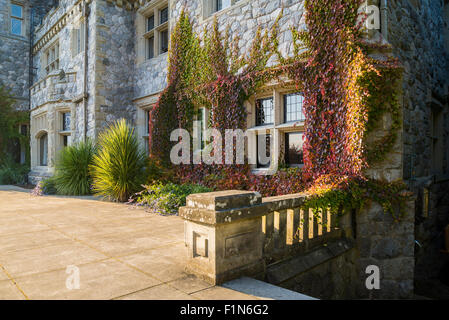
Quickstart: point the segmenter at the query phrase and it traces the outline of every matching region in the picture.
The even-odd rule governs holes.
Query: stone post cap
[[[186,200],[186,206],[179,209],[179,215],[183,218],[187,220],[213,225],[225,223],[231,223],[240,220],[249,218],[260,215],[266,211],[266,207],[262,202],[262,197],[259,192],[246,191],[230,190],[228,191],[223,191],[189,195]]]
[[[188,196],[186,202],[188,207],[192,207],[216,211],[220,210],[224,210],[238,208],[247,207],[262,203],[262,198],[260,194],[261,193],[249,191],[227,190],[229,191],[222,191],[198,194],[192,194]]]

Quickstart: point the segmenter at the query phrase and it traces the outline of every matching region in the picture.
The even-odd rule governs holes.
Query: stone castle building
[[[283,7],[279,36],[280,50],[285,56],[292,53],[291,25],[305,27],[303,0],[70,0],[50,1],[0,0],[0,81],[11,87],[20,109],[30,109],[31,164],[30,181],[34,182],[53,174],[57,152],[68,145],[89,137],[95,139],[108,123],[123,117],[135,126],[143,148],[148,148],[148,114],[166,84],[167,54],[171,30],[184,6],[199,32],[216,18],[221,29],[230,26],[230,32],[239,34],[241,50],[248,49],[258,27],[270,27]],[[417,247],[404,249],[399,234],[377,235],[391,238],[388,243],[367,239],[365,256],[367,260],[376,258],[376,250],[407,262],[416,257],[415,278],[438,277],[440,271],[449,260],[442,252],[443,229],[449,222],[449,111],[448,107],[449,63],[449,4],[447,0],[376,0],[368,2],[380,8],[380,30],[376,32],[392,45],[392,53],[400,59],[405,69],[401,101],[403,110],[403,127],[394,151],[385,162],[371,169],[370,175],[391,181],[403,178],[417,195],[414,231],[409,229],[408,236],[417,241]],[[256,154],[260,134],[290,166],[300,166],[299,156],[283,150],[298,149],[302,144],[303,116],[301,107],[303,96],[292,87],[275,83],[266,86],[245,104],[249,112],[248,127],[251,134],[249,142],[249,156]],[[276,164],[273,162],[255,165],[255,170],[266,170]],[[199,110],[200,121],[207,122],[207,110]],[[398,286],[408,286],[408,281],[394,283]],[[388,128],[389,120],[384,118],[384,127]]]

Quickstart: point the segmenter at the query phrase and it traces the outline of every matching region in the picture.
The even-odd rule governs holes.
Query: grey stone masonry
[[[15,107],[19,110],[28,110],[30,101],[29,97],[30,77],[31,70],[30,69],[30,44],[31,30],[42,17],[48,9],[46,1],[39,0],[27,1],[21,0],[17,1],[3,0],[0,4],[0,85],[4,85],[11,90],[10,93],[17,102]],[[22,35],[13,34],[11,28],[11,4],[21,5],[22,9]]]

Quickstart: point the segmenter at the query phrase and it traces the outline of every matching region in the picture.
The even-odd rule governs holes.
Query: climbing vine
[[[7,161],[9,156],[10,156],[8,148],[11,142],[15,140],[21,145],[29,145],[29,135],[23,135],[19,130],[19,125],[22,123],[28,123],[29,119],[29,112],[25,111],[18,111],[13,108],[15,101],[10,95],[7,89],[0,84],[0,165]],[[29,161],[29,151],[26,147],[27,152],[26,156],[26,160]]]
[[[270,177],[252,175],[249,165],[179,165],[174,169],[176,178],[183,182],[194,182],[218,189],[238,188],[261,191],[265,195],[283,194],[304,191],[310,195],[306,206],[337,209],[344,207],[361,208],[366,201],[374,200],[382,204],[386,212],[394,213],[397,206],[403,212],[404,199],[410,195],[401,193],[406,187],[400,182],[388,183],[366,178],[364,172],[371,164],[382,161],[394,146],[401,124],[400,105],[398,99],[402,70],[397,59],[391,57],[383,60],[371,58],[371,53],[382,52],[386,46],[365,42],[358,12],[363,0],[306,0],[304,5],[307,30],[292,28],[293,56],[283,57],[278,50],[278,22],[282,13],[269,29],[264,32],[258,29],[248,53],[242,55],[238,36],[230,36],[228,29],[224,34],[220,32],[216,21],[199,36],[194,31],[187,14],[183,11],[172,33],[169,55],[168,83],[151,115],[151,135],[150,144],[151,156],[163,160],[164,165],[169,165],[169,151],[174,143],[169,140],[171,131],[176,128],[191,129],[197,107],[206,107],[212,112],[209,125],[223,133],[225,129],[246,129],[246,110],[243,103],[269,80],[285,75],[303,92],[305,98],[303,108],[305,114],[304,169],[282,170]],[[389,128],[379,140],[370,140],[370,134],[381,128],[384,117],[390,117]],[[278,65],[267,66],[272,57],[277,57]]]

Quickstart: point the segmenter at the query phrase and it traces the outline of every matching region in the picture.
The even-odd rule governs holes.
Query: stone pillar
[[[261,216],[266,213],[267,207],[263,204],[261,195],[257,192],[237,191],[225,191],[202,194],[194,194],[187,197],[187,205],[180,208],[179,213],[185,221],[185,241],[188,253],[186,271],[197,275],[212,284],[216,285],[244,275],[254,275],[263,272],[265,267],[263,256],[263,238]]]

